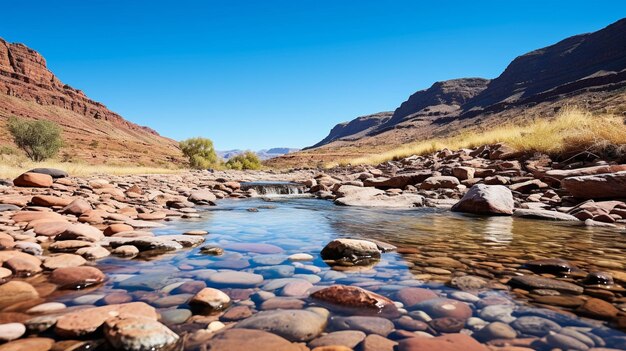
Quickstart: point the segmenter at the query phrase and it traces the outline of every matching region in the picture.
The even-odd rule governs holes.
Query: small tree
[[[257,170],[262,167],[261,162],[257,154],[251,151],[247,151],[242,154],[233,157],[229,159],[226,163],[226,167],[230,169],[243,170]]]
[[[180,147],[184,155],[189,158],[190,166],[197,169],[206,169],[215,167],[218,163],[218,159],[211,140],[206,138],[197,137],[195,138],[191,138],[180,142]]]
[[[21,119],[14,117],[10,117],[8,121],[8,128],[16,145],[23,150],[30,159],[37,162],[47,159],[56,155],[63,144],[61,137],[61,128],[54,122],[43,120],[33,120]]]

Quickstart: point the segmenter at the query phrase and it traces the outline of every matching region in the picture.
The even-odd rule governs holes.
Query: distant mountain
[[[314,164],[320,161],[376,152],[410,142],[435,137],[443,137],[461,132],[464,128],[480,126],[485,127],[528,117],[548,117],[554,115],[561,107],[574,105],[593,112],[598,111],[626,115],[626,19],[622,19],[594,33],[577,35],[563,40],[553,45],[524,54],[513,60],[499,77],[491,80],[479,78],[466,78],[437,82],[427,89],[414,93],[396,109],[390,117],[388,112],[361,117],[336,125],[325,138],[305,151],[274,160],[275,165],[284,160],[290,165]]]
[[[51,120],[61,126],[66,147],[61,150],[62,157],[70,160],[77,159],[91,163],[104,163],[146,165],[161,165],[172,162],[180,162],[183,158],[176,141],[161,136],[155,131],[128,121],[102,104],[89,98],[81,91],[61,82],[47,67],[46,60],[36,51],[22,44],[16,43],[8,43],[0,37],[0,146],[13,146],[4,125],[9,117],[14,116],[24,118]]]
[[[261,160],[265,160],[281,156],[290,153],[295,152],[301,150],[296,148],[288,148],[281,147],[277,148],[273,148],[260,150],[255,152]],[[222,159],[227,160],[233,157],[244,153],[247,150],[233,149],[235,150],[220,151],[216,151],[217,155]]]

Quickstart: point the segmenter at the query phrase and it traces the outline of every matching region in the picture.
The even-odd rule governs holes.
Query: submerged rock
[[[175,343],[179,339],[178,335],[156,320],[145,317],[133,317],[119,318],[111,318],[105,322],[104,329],[105,338],[117,349],[133,351],[149,351],[162,348]]]
[[[320,308],[311,308],[304,310],[284,310],[266,311],[260,312],[236,324],[234,328],[255,329],[262,330],[273,333],[292,341],[308,341],[320,335],[326,327],[328,315],[328,311]]]

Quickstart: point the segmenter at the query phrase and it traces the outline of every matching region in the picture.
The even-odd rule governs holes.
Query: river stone
[[[125,318],[113,318],[106,321],[104,331],[105,338],[117,349],[133,351],[149,351],[162,348],[173,344],[179,339],[178,335],[159,322],[153,319],[142,317],[127,317]]]
[[[500,185],[496,185],[474,184],[458,203],[452,207],[452,211],[488,215],[492,214],[499,215],[511,215],[513,212],[514,202],[511,190],[504,186]]]
[[[301,342],[310,340],[322,333],[327,323],[328,311],[317,308],[311,308],[304,310],[285,310],[263,311],[256,314],[236,324],[234,328],[255,329],[262,330],[276,334],[289,340]]]
[[[69,267],[76,267],[84,265],[87,261],[82,257],[78,255],[72,254],[62,254],[54,256],[48,257],[43,263],[43,267],[49,270],[53,270],[58,268]]]
[[[595,298],[590,298],[580,307],[577,310],[579,313],[593,318],[602,319],[612,319],[616,317],[619,312],[619,310],[612,304],[603,300]]]
[[[0,340],[5,342],[17,339],[24,335],[26,331],[26,327],[21,323],[7,323],[5,324],[0,324]]]
[[[191,193],[187,200],[191,202],[196,204],[200,204],[204,205],[211,204],[217,199],[214,193],[209,190],[198,190],[191,192]]]
[[[326,245],[321,251],[321,255],[324,260],[330,260],[338,262],[347,262],[355,264],[363,263],[368,264],[372,259],[377,260],[381,257],[380,251],[375,243],[366,240],[348,239],[335,239]]]
[[[436,293],[431,290],[422,288],[406,287],[408,288],[403,288],[396,293],[396,299],[403,303],[406,308],[412,308],[417,304],[424,301],[440,297]]]
[[[463,334],[450,334],[432,338],[426,337],[414,337],[400,340],[398,347],[398,351],[469,351],[488,351],[488,348],[478,342],[470,336]]]
[[[55,342],[53,339],[48,338],[36,337],[31,338],[26,338],[12,341],[7,343],[0,346],[0,351],[47,351],[51,350]]]
[[[26,282],[13,280],[1,285],[0,286],[0,308],[8,306],[18,302],[27,301],[36,299],[40,296],[37,291],[33,286]]]
[[[344,346],[350,349],[354,348],[366,338],[366,334],[360,331],[348,330],[342,331],[332,332],[328,334],[324,335],[313,340],[309,343],[309,347],[314,348],[318,347],[331,346]]]
[[[517,335],[516,331],[509,325],[505,323],[499,322],[492,322],[473,334],[472,336],[481,342],[485,342],[496,339],[514,339]]]
[[[235,328],[226,330],[218,333],[212,338],[203,344],[207,351],[220,351],[224,350],[233,351],[248,351],[252,350],[257,351],[303,351],[302,347],[292,343],[280,336],[260,330],[248,329],[239,329]]]
[[[495,322],[497,321],[505,323],[510,323],[516,319],[512,315],[515,306],[507,305],[490,305],[485,307],[480,311],[479,315],[482,319]]]
[[[35,173],[31,173],[27,172],[27,173],[22,174],[13,180],[13,185],[20,187],[43,187],[47,188],[53,185],[53,178],[47,174]]]
[[[95,242],[99,241],[105,237],[102,231],[90,225],[86,224],[79,223],[77,224],[72,224],[66,228],[64,232],[56,236],[54,240],[79,240],[86,241]]]
[[[160,313],[162,322],[169,325],[174,324],[179,324],[183,323],[189,319],[192,315],[191,311],[187,309],[170,309],[166,310],[161,310]]]
[[[541,259],[537,260],[529,261],[524,264],[524,268],[526,268],[532,271],[537,274],[547,273],[550,274],[566,274],[570,272],[575,267],[567,261],[562,259]]]
[[[529,290],[536,289],[546,289],[555,290],[566,293],[575,294],[582,294],[584,290],[583,287],[571,283],[543,277],[539,276],[527,275],[525,276],[515,276],[509,280],[508,284],[514,287],[518,287]]]
[[[240,288],[253,287],[257,286],[263,282],[263,277],[262,275],[244,272],[232,271],[222,271],[211,274],[206,280],[211,284],[219,286],[225,286],[233,288],[236,287]]]
[[[551,334],[546,335],[546,340],[547,344],[555,348],[566,350],[579,350],[584,351],[589,349],[589,346],[573,337],[565,335],[559,334]]]
[[[46,302],[48,303],[43,303],[30,308],[25,312],[28,313],[35,314],[39,314],[55,312],[63,310],[66,308],[66,305],[62,303],[58,302]]]
[[[124,304],[103,306],[83,309],[60,316],[55,326],[55,331],[59,336],[70,338],[78,337],[90,334],[98,330],[102,324],[109,319],[115,317],[123,318],[134,317],[149,318],[156,321],[158,317],[156,310],[152,307],[143,302],[133,302]]]
[[[472,316],[472,310],[469,305],[463,302],[445,298],[437,298],[423,301],[413,306],[415,309],[423,311],[432,318],[442,318],[447,317],[461,319],[467,319]]]
[[[259,267],[254,270],[255,273],[260,274],[266,279],[286,278],[293,276],[295,271],[295,267],[290,265],[274,265],[276,266]]]
[[[231,301],[229,296],[223,292],[219,290],[211,288],[203,288],[190,300],[189,304],[194,305],[199,307],[203,310],[208,310],[209,312],[222,310],[228,307]]]
[[[381,310],[389,306],[394,306],[393,301],[389,300],[388,298],[356,286],[339,285],[335,285],[330,287],[319,290],[310,295],[312,298],[334,304],[348,307],[376,309],[377,310]]]
[[[483,289],[487,287],[488,283],[486,280],[480,277],[469,275],[463,276],[452,278],[450,285],[458,289],[465,291],[475,291]]]
[[[123,245],[117,247],[110,252],[114,254],[123,257],[130,257],[135,256],[139,254],[139,249],[132,245]]]
[[[51,282],[60,286],[64,289],[81,289],[90,286],[102,283],[105,279],[105,275],[98,269],[94,267],[84,266],[79,267],[70,267],[58,268],[53,271],[50,276],[50,280]]]
[[[259,265],[278,265],[282,263],[287,260],[288,256],[287,255],[279,254],[268,254],[266,255],[257,255],[253,257],[252,257],[251,261],[256,264]]]
[[[358,330],[368,334],[375,334],[383,336],[387,336],[394,328],[394,324],[388,319],[379,317],[363,316],[351,316],[349,317],[332,317],[330,323],[332,328],[338,330]]]
[[[511,326],[522,334],[537,336],[542,337],[552,332],[558,332],[561,328],[557,323],[548,319],[542,317],[534,316],[523,316],[518,318],[510,324]]]
[[[78,216],[79,216],[91,210],[92,210],[91,204],[87,201],[81,198],[76,198],[78,199],[75,199],[61,210],[60,212],[66,214],[72,214]]]
[[[360,345],[360,351],[394,351],[394,347],[398,344],[397,343],[384,337],[374,334],[369,334]]]

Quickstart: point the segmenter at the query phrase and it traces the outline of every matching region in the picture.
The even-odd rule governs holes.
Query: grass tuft
[[[338,163],[340,165],[349,165],[368,164],[373,165],[414,155],[426,155],[445,148],[454,150],[464,148],[473,148],[478,146],[498,143],[502,142],[519,151],[532,152],[541,152],[556,157],[583,152],[589,152],[597,155],[620,159],[626,157],[626,125],[623,117],[607,114],[595,115],[577,108],[565,108],[553,118],[537,118],[525,123],[514,124],[510,123],[499,127],[486,130],[476,129],[464,132],[452,137],[431,139],[410,143],[383,153],[344,160]],[[331,167],[337,164],[326,165]]]

